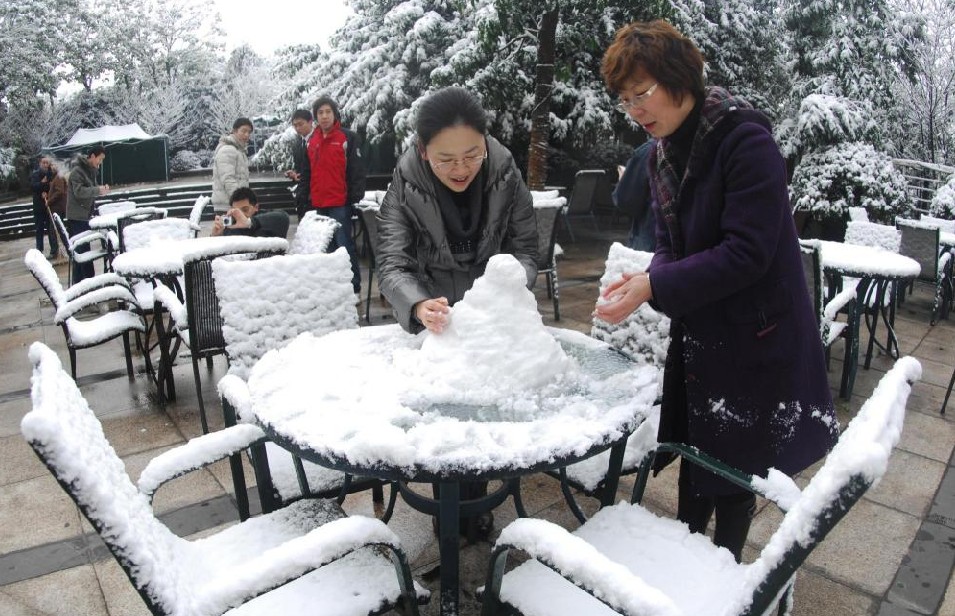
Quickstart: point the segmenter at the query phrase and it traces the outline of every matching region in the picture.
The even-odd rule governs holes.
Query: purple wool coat
[[[649,269],[654,306],[672,318],[671,344],[664,375],[664,397],[659,440],[690,444],[743,471],[764,476],[771,466],[791,475],[802,470],[826,454],[839,434],[828,383],[822,344],[803,269],[786,186],[786,167],[764,116],[752,110],[734,109],[727,113],[693,152],[676,205],[683,252],[675,255],[656,197],[661,179],[651,156],[651,181],[657,225],[657,248]],[[720,494],[740,490],[693,465],[687,465],[697,494]]]

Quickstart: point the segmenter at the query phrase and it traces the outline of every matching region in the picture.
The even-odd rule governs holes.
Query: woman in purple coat
[[[771,466],[791,475],[808,467],[831,448],[838,434],[820,337],[801,263],[798,240],[789,206],[785,163],[772,137],[769,121],[746,101],[718,87],[704,87],[703,57],[693,43],[664,21],[634,23],[620,29],[603,59],[602,73],[609,90],[619,93],[621,109],[658,141],[649,159],[652,198],[656,222],[657,248],[647,272],[635,272],[610,285],[594,310],[597,317],[617,323],[646,301],[672,318],[671,343],[664,373],[664,390],[659,441],[687,443],[745,472],[764,476]],[[754,496],[698,467],[683,462],[680,471],[678,518],[701,534],[716,510],[715,544],[728,548],[739,561],[755,506]],[[658,459],[658,468],[670,462]]]

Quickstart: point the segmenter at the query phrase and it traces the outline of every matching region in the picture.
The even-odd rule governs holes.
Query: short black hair
[[[232,129],[234,131],[243,126],[247,126],[251,128],[254,128],[252,121],[246,117],[240,117],[235,120],[233,124]]]
[[[317,116],[320,108],[325,105],[329,105],[332,109],[335,120],[340,122],[341,120],[339,108],[335,100],[328,96],[322,95],[312,103],[312,112],[313,116]]]
[[[88,158],[89,157],[102,155],[106,153],[105,147],[101,143],[88,149],[86,154]]]
[[[238,201],[246,200],[253,206],[258,204],[255,192],[250,187],[238,187],[231,195],[229,201],[230,205]]]
[[[483,135],[487,135],[487,115],[476,95],[462,87],[447,87],[428,94],[418,107],[415,124],[418,141],[421,146],[426,146],[437,133],[446,128],[462,125],[472,128]]]
[[[293,122],[297,119],[301,119],[307,122],[313,122],[313,114],[309,110],[305,109],[296,109],[291,116],[290,122]]]

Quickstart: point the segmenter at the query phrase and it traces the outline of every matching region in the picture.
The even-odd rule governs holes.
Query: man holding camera
[[[257,237],[277,237],[286,238],[289,226],[289,215],[282,210],[260,211],[256,195],[250,187],[239,187],[231,195],[229,201],[229,210],[223,215],[215,217],[211,233],[212,236],[218,236],[243,235]]]

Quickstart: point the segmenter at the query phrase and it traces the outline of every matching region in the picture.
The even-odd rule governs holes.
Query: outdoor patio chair
[[[122,253],[136,246],[127,246],[125,230],[132,225],[148,221],[154,221],[167,218],[167,210],[161,208],[147,207],[121,212],[117,219],[116,238],[114,241],[114,252]]]
[[[851,397],[858,361],[860,318],[855,306],[856,298],[856,285],[848,285],[830,300],[826,302],[826,288],[821,261],[821,248],[818,240],[800,240],[801,259],[809,291],[813,304],[828,364],[832,344],[837,340],[842,339],[844,343],[843,368],[840,383],[840,396],[847,400]],[[839,314],[847,314],[847,321],[841,321],[837,318]]]
[[[559,297],[559,281],[557,269],[556,240],[560,216],[566,203],[566,199],[560,197],[550,200],[537,200],[534,205],[538,235],[538,276],[545,275],[547,295],[553,302],[555,322],[560,320]]]
[[[77,372],[76,350],[100,345],[122,335],[128,378],[134,378],[129,339],[129,332],[144,333],[146,328],[141,312],[127,282],[121,277],[112,273],[105,273],[84,280],[66,289],[62,287],[55,270],[40,251],[31,249],[26,252],[24,262],[50,299],[54,310],[54,323],[62,328],[70,357],[71,376],[75,379]],[[117,302],[117,307],[88,320],[80,320],[75,317],[80,311],[92,307],[108,306],[110,302]]]
[[[358,328],[358,320],[351,281],[350,258],[343,247],[333,253],[279,256],[253,261],[229,261],[217,258],[211,265],[222,321],[222,332],[229,364],[229,374],[220,381],[219,388],[227,426],[250,419],[246,411],[248,391],[246,382],[254,365],[267,351],[280,347],[305,332],[318,336],[338,330]],[[307,496],[337,497],[341,503],[348,493],[374,488],[376,503],[383,500],[381,481],[369,479],[355,480],[343,473],[302,461],[274,443],[269,442],[252,447],[250,452],[263,511],[267,512]],[[245,489],[243,476],[234,474],[237,493]]]
[[[539,519],[521,518],[504,528],[491,555],[482,615],[513,614],[557,616],[588,614],[746,616],[789,613],[792,603],[792,588],[799,566],[870,487],[883,476],[902,429],[905,406],[913,382],[921,376],[921,366],[914,358],[901,358],[885,376],[841,436],[837,444],[803,491],[787,476],[771,468],[766,478],[746,475],[692,448],[677,444],[660,444],[660,449],[681,454],[687,462],[698,464],[743,488],[769,499],[785,513],[780,524],[753,563],[739,565],[728,550],[715,546],[706,535],[690,533],[685,523],[657,516],[638,505],[623,503],[603,509],[572,534],[555,524]],[[511,549],[523,550],[532,558],[505,575],[506,558]]]
[[[659,371],[658,383],[661,391],[663,369],[669,344],[670,319],[645,304],[617,325],[594,318],[590,336],[607,343],[639,364],[655,366]],[[604,491],[611,458],[611,452],[607,451],[550,474],[561,480],[561,489],[570,509],[581,523],[587,518],[570,490],[575,489],[591,497],[598,497]],[[640,486],[640,497],[648,479],[659,423],[660,405],[655,405],[651,414],[629,438],[620,467],[620,475],[638,473],[637,482]],[[604,273],[600,280],[599,297],[609,284],[625,273],[643,271],[649,266],[653,254],[628,248],[619,243],[613,243],[609,251]]]
[[[370,323],[370,306],[374,274],[377,269],[377,263],[375,253],[378,241],[378,226],[377,215],[379,210],[377,206],[366,205],[357,208],[364,241],[364,248],[368,263],[368,278],[366,292],[364,317],[365,323]]]
[[[955,220],[950,220],[932,216],[922,213],[924,214],[920,214],[920,222],[935,226],[937,226],[942,232],[955,233]]]
[[[222,320],[212,272],[212,261],[217,258],[236,258],[246,259],[270,257],[279,253],[269,247],[257,252],[232,251],[225,242],[222,251],[214,254],[204,254],[185,259],[183,267],[183,283],[180,291],[156,281],[154,291],[155,297],[169,314],[173,333],[189,348],[197,394],[202,433],[208,433],[208,421],[203,398],[199,361],[205,360],[210,371],[213,357],[225,354],[225,343],[222,332]]]
[[[934,296],[933,309],[930,320],[930,325],[935,325],[940,318],[947,318],[953,300],[952,255],[947,251],[939,251],[939,237],[940,231],[938,227],[920,221],[897,219],[897,224],[901,232],[900,254],[910,257],[919,263],[921,271],[916,280],[934,286]]]
[[[331,500],[307,500],[191,541],[177,536],[157,518],[150,504],[154,493],[166,482],[219,460],[265,437],[259,427],[245,424],[191,440],[150,460],[135,486],[123,463],[104,436],[102,426],[72,380],[64,373],[56,354],[39,342],[29,348],[33,364],[32,409],[21,421],[21,431],[31,447],[90,522],[153,614],[171,616],[341,614],[356,615],[377,614],[396,608],[418,615],[418,605],[426,603],[430,593],[415,583],[398,538],[383,522],[362,516],[349,517]]]
[[[120,201],[108,203],[102,203],[97,205],[97,211],[98,215],[103,215],[119,213],[135,209],[137,207],[136,202],[125,200],[124,201]]]
[[[66,250],[69,262],[68,269],[68,285],[72,285],[72,276],[74,263],[92,263],[99,259],[103,260],[104,272],[109,270],[108,261],[109,254],[106,235],[98,231],[90,230],[79,233],[71,237],[61,217],[57,213],[53,213],[52,217],[55,229],[61,244]],[[90,249],[85,252],[76,252],[76,247],[88,245]],[[93,242],[99,242],[98,249],[93,246]]]
[[[331,218],[320,215],[313,210],[306,213],[298,224],[294,235],[290,243],[288,254],[306,254],[327,253],[335,232],[341,224]]]
[[[195,201],[190,211],[190,214],[188,219],[193,231],[193,237],[198,237],[198,235],[201,230],[202,217],[206,208],[211,204],[211,197],[207,195],[200,195]]]
[[[565,224],[573,242],[575,237],[570,224],[570,218],[590,218],[596,230],[599,230],[594,210],[599,183],[604,179],[605,171],[597,169],[595,170],[581,170],[576,173],[575,180],[564,215]]]
[[[901,239],[899,230],[895,227],[866,221],[850,220],[847,224],[845,243],[881,248],[888,251],[898,253]]]

